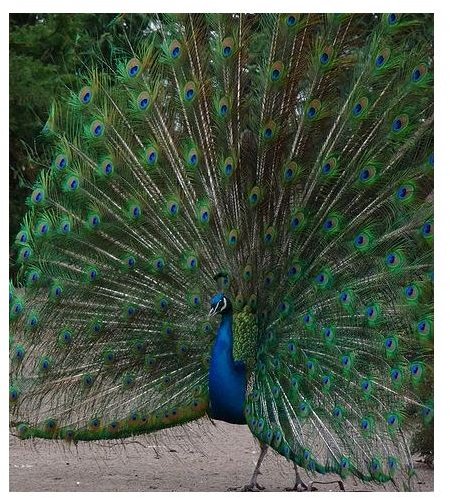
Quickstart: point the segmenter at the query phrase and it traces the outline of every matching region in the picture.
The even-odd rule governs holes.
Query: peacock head
[[[230,314],[232,311],[232,307],[231,300],[222,293],[218,293],[212,297],[211,302],[211,308],[209,314],[210,317],[219,314],[223,315],[226,314]]]

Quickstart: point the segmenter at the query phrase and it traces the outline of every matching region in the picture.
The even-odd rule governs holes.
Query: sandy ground
[[[213,428],[209,422],[189,425],[190,429],[170,429],[158,434],[157,443],[154,437],[140,437],[122,442],[79,443],[76,447],[50,441],[22,441],[10,435],[10,491],[219,491],[240,490],[250,479],[259,454],[259,448],[246,426],[235,426],[219,422]],[[284,491],[287,486],[292,486],[295,479],[292,463],[271,451],[262,464],[259,482],[268,491]],[[433,471],[418,462],[417,491],[433,491]],[[391,490],[394,488],[358,484],[352,477],[345,481],[346,491],[378,491]],[[318,491],[339,491],[337,484],[317,485]],[[305,481],[310,481],[307,476],[302,474]]]

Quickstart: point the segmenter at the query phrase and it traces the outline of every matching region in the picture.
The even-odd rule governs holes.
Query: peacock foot
[[[265,489],[265,487],[261,485],[256,482],[250,482],[249,484],[244,486],[245,487],[231,487],[226,490],[229,491],[233,491],[252,492],[256,492],[261,491]]]
[[[294,462],[295,477],[296,475],[295,483],[293,487],[291,488],[285,488],[285,491],[304,491],[308,489],[308,487],[304,481],[301,478],[298,468],[298,467]],[[316,491],[316,488],[312,489]]]
[[[251,479],[250,483],[242,488],[242,491],[261,491],[265,489],[265,487],[257,483],[257,478],[261,473],[259,469],[268,449],[268,445],[264,443],[260,443],[261,452],[260,453],[254,472]]]
[[[248,485],[245,485],[242,489],[242,491],[252,491],[250,492],[257,491],[261,491],[265,489],[265,487],[257,483],[256,481],[254,482],[251,481]]]
[[[318,489],[312,485],[315,484],[321,484],[326,485],[333,484],[337,483],[339,487],[340,491],[344,491],[345,493],[345,489],[344,484],[342,480],[335,480],[331,481],[311,481],[308,486],[307,489],[309,491],[315,491]]]
[[[285,488],[285,491],[294,491],[299,492],[308,490],[308,486],[304,483],[303,482],[299,483],[296,482],[293,487],[288,488],[290,487]],[[310,490],[314,491],[318,489],[317,488],[313,488]]]

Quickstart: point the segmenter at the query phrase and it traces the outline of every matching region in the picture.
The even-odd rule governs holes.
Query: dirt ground
[[[76,447],[50,441],[22,441],[10,435],[10,491],[219,491],[238,491],[249,482],[259,454],[259,448],[246,426],[236,426],[218,422],[214,428],[209,422],[202,422],[186,428],[169,429],[158,434],[158,440],[149,436],[121,442],[79,443]],[[292,463],[271,451],[262,464],[259,482],[268,491],[283,491],[288,486],[292,487],[295,479]],[[416,491],[433,491],[433,471],[418,462]],[[350,478],[345,480],[345,491],[382,491],[393,490],[391,486],[382,487],[371,485],[362,485]],[[337,484],[320,485],[316,487],[320,491],[339,491]],[[311,480],[305,475],[301,475],[307,483]]]

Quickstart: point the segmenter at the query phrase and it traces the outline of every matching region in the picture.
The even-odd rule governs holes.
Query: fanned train
[[[433,328],[433,56],[431,43],[424,34],[432,16],[407,14],[234,14],[150,15],[147,27],[109,60],[93,58],[78,77],[78,86],[56,99],[42,134],[47,152],[35,159],[43,166],[27,201],[29,208],[16,239],[17,281],[10,283],[10,429],[23,438],[33,437],[77,441],[122,438],[156,431],[206,416],[247,426],[261,444],[262,458],[268,446],[311,474],[332,473],[411,489],[414,471],[408,440],[415,426],[432,422]],[[254,475],[249,488],[259,486]]]

